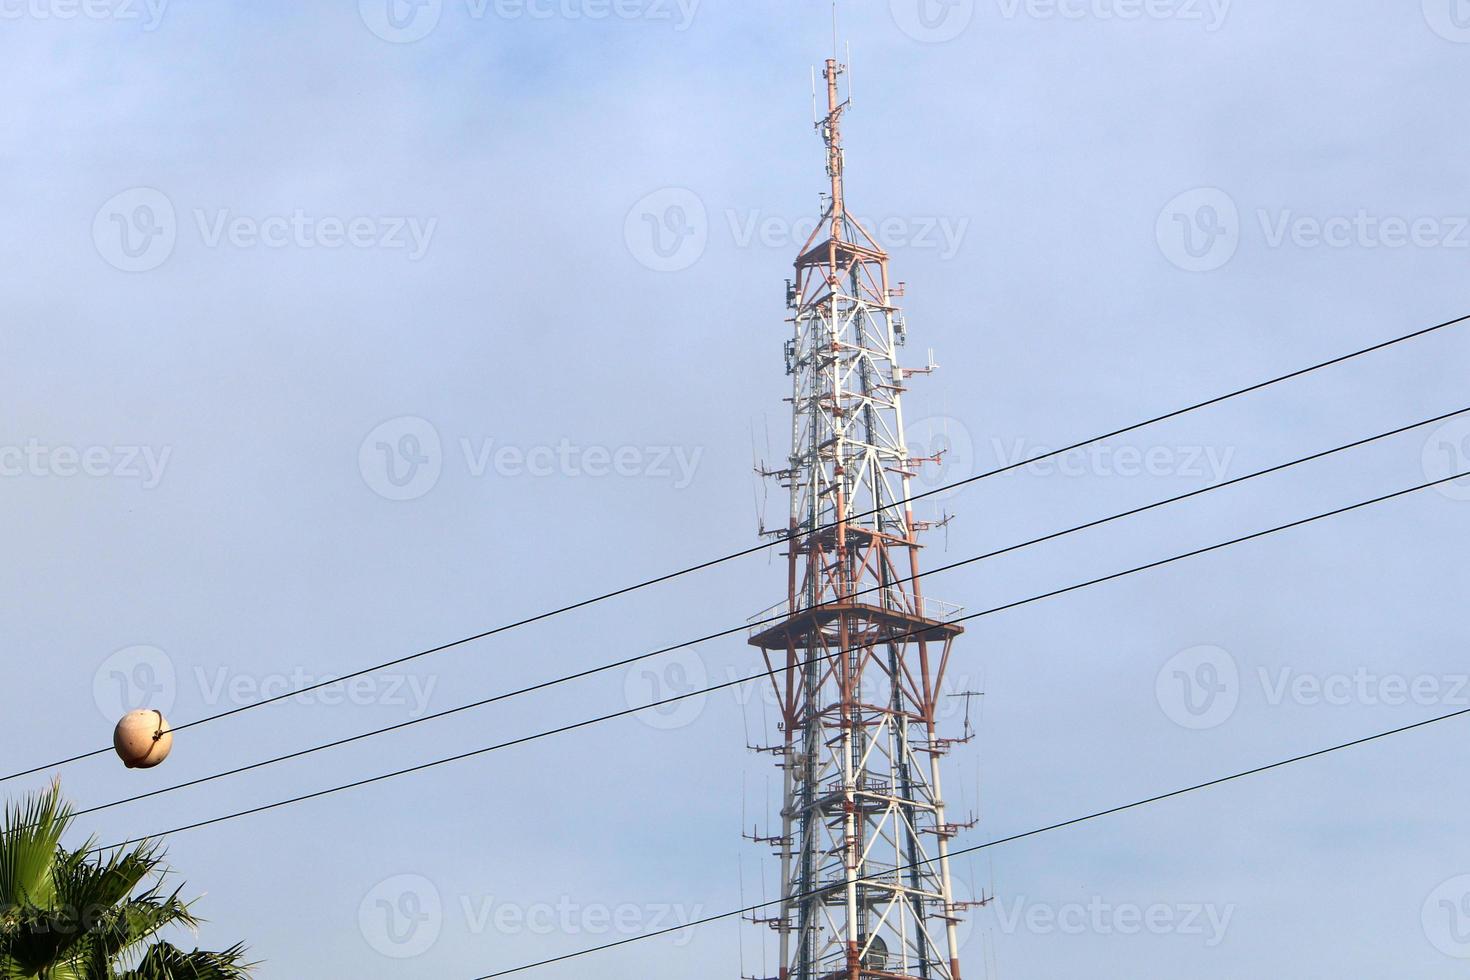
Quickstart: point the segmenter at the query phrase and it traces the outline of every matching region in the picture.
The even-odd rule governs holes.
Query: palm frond
[[[54,901],[55,895],[51,869],[57,858],[60,841],[73,818],[73,808],[62,800],[59,784],[53,783],[48,789],[19,803],[7,803],[0,833],[0,903],[7,907],[31,905],[46,907]]]
[[[188,953],[158,938],[170,927],[196,929],[200,923],[178,889],[166,889],[162,849],[152,841],[99,854],[91,840],[75,851],[60,845],[74,812],[62,799],[56,784],[20,804],[7,804],[0,833],[0,980],[244,980],[254,965],[245,961],[241,945],[219,953],[197,950]]]
[[[151,899],[160,895],[159,887],[164,871],[160,854],[156,846],[145,844],[131,850],[116,851],[99,860],[90,859],[86,851],[70,852],[62,851],[53,871],[57,904],[81,910],[104,910],[124,902],[142,885],[152,879],[152,883],[144,894]]]
[[[187,953],[168,943],[159,943],[152,946],[136,968],[118,975],[118,980],[247,980],[254,965],[244,960],[244,945],[237,945],[223,952],[195,951]]]

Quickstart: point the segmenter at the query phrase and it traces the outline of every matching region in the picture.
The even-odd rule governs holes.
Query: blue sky
[[[784,453],[783,282],[824,180],[810,124],[809,68],[831,50],[826,4],[581,0],[332,4],[18,0],[0,5],[0,252],[9,301],[0,360],[0,615],[6,772],[105,744],[116,712],[143,692],[181,722],[419,649],[754,541],[759,515],[785,506],[756,487],[751,458]],[[908,290],[909,364],[940,363],[905,404],[916,447],[948,441],[946,478],[958,478],[1469,311],[1464,81],[1470,13],[1450,3],[939,0],[843,4],[841,35],[852,43],[856,104],[847,124],[850,204],[878,229]],[[984,688],[979,739],[953,756],[947,795],[982,815],[971,844],[1469,705],[1462,601],[1470,489],[1453,486],[976,622],[958,644],[955,689]],[[174,837],[168,851],[202,902],[205,945],[248,941],[265,976],[470,977],[750,902],[774,888],[775,866],[739,839],[742,823],[766,823],[768,764],[744,749],[772,719],[759,697],[721,696]],[[956,873],[999,897],[966,934],[966,976],[1458,977],[1470,935],[1462,728],[1453,725],[997,850]],[[1424,339],[1110,443],[1097,453],[983,482],[921,508],[956,515],[927,558],[936,565],[1462,407],[1469,340],[1462,329]],[[424,660],[363,685],[180,733],[167,766],[140,774],[103,757],[62,771],[66,792],[90,806],[738,624],[782,597],[782,569],[759,556]],[[930,580],[927,592],[977,610],[1470,468],[1470,424],[1462,420]],[[750,673],[756,660],[736,636],[665,660],[82,820],[104,841],[159,831]],[[729,922],[540,973],[666,979],[761,972],[761,933]],[[1223,702],[1183,702],[1180,677],[1225,683]]]

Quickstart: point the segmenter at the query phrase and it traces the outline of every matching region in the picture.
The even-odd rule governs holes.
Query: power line
[[[399,665],[573,611],[765,550],[797,536],[788,531],[779,533],[770,541],[692,565],[436,646],[334,678],[210,715],[172,728],[175,732],[228,717],[334,684]],[[1466,322],[1470,315],[1465,315],[1302,368],[1051,451],[908,497],[909,503],[1068,453],[1095,443],[1122,435],[1251,393]],[[108,746],[1,776],[2,782],[96,757],[112,750]],[[884,507],[846,517],[851,520],[876,514]],[[798,532],[804,534],[818,533],[836,524],[830,524]]]
[[[760,673],[585,720],[421,764],[177,827],[157,834],[92,849],[88,853],[96,853],[268,811],[475,757],[588,727],[650,709],[731,688],[765,677],[772,677],[791,667],[783,666]],[[1447,477],[1390,493],[1232,539],[956,618],[951,623],[970,621],[1208,553],[1360,509],[1470,476],[1470,470]],[[860,646],[813,657],[791,666],[797,667],[859,651]],[[922,632],[922,628],[882,638],[882,642],[890,642]]]
[[[1462,709],[1451,713],[1239,772],[1125,804],[950,852],[950,858],[971,854],[1147,806],[1392,737],[1461,717],[1470,714],[1470,709]],[[493,980],[693,928],[725,919],[748,914],[793,900],[815,896],[828,889],[817,889],[809,892],[699,919],[682,925],[670,927],[482,976],[474,980]],[[935,857],[892,869],[895,874],[932,864],[940,858]],[[881,880],[881,876],[871,875],[856,879],[860,882]]]
[[[77,811],[79,817],[266,767],[515,698],[741,632],[751,627],[779,621],[784,614],[750,622],[669,646],[424,716],[147,792]],[[1209,493],[1337,454],[1470,412],[1469,406],[1463,408],[1224,481],[1049,534],[921,572],[917,577],[921,578],[977,563]],[[881,585],[854,592],[851,599],[882,589]]]

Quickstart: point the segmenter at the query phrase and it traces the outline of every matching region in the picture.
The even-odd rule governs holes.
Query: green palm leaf
[[[219,953],[197,950],[187,953],[158,937],[169,928],[196,928],[199,922],[178,890],[164,889],[166,871],[159,846],[150,842],[98,856],[91,840],[75,851],[59,844],[74,817],[56,785],[24,802],[7,805],[0,833],[0,980],[157,980],[201,980],[249,978],[253,964],[245,962],[241,945]]]
[[[53,784],[49,789],[19,804],[9,803],[5,806],[3,826],[0,830],[0,903],[8,908],[30,904],[46,906],[54,900],[54,888],[50,871],[57,855],[61,838],[72,819],[72,808],[61,800],[59,785]]]
[[[119,980],[242,980],[249,977],[252,964],[245,963],[243,946],[236,946],[222,952],[209,952],[197,950],[187,953],[167,943],[158,943],[151,947],[136,969],[118,975]]]

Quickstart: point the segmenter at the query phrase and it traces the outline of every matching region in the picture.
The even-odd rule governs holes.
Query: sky
[[[0,338],[0,700],[3,773],[105,746],[117,716],[146,703],[180,724],[433,646],[754,543],[786,504],[752,469],[786,453],[784,283],[825,184],[810,108],[810,67],[832,53],[830,7],[810,0],[455,0],[229,4],[204,0],[0,0],[0,254],[7,306]],[[905,402],[914,450],[948,449],[925,490],[1467,313],[1470,11],[1461,1],[843,0],[837,33],[854,69],[847,157],[850,207],[876,229],[906,287],[907,366],[938,365]],[[772,898],[776,865],[740,835],[771,822],[775,771],[745,746],[770,739],[775,718],[749,686],[167,837],[168,858],[205,919],[200,945],[249,944],[262,976],[475,977]],[[1470,706],[1463,542],[1470,529],[1470,484],[1455,483],[974,621],[956,646],[952,691],[979,690],[975,740],[948,759],[947,796],[980,820],[955,846],[977,844]],[[960,889],[995,896],[963,932],[965,977],[1460,977],[1470,954],[1470,848],[1461,720],[956,860]],[[919,503],[920,517],[955,519],[929,537],[926,563],[944,564],[1469,406],[1470,332],[1458,327]],[[185,732],[161,768],[129,772],[107,755],[5,783],[12,798],[58,778],[86,808],[455,706],[739,624],[785,593],[780,563],[764,553]],[[977,611],[1470,470],[1470,416],[1459,416],[1314,463],[928,579],[927,593]],[[79,819],[74,841],[119,842],[426,762],[753,673],[757,661],[738,635],[553,689]],[[523,975],[658,979],[774,973],[771,936],[727,920]]]

